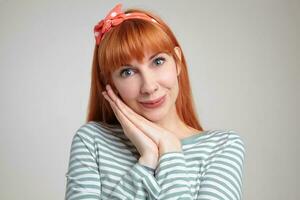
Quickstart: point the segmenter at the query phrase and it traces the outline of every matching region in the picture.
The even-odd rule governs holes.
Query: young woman
[[[121,11],[121,4],[117,4],[94,28],[96,42],[93,60],[91,88],[87,122],[79,128],[73,138],[70,155],[65,198],[69,200],[74,199],[152,199],[171,200],[184,199],[188,200],[197,199],[241,199],[242,193],[242,181],[244,157],[245,150],[243,141],[235,131],[229,130],[203,130],[197,118],[194,106],[186,62],[180,46],[170,28],[158,17],[149,12],[139,9],[129,9],[124,12]]]

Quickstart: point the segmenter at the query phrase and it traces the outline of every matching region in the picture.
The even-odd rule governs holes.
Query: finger
[[[118,108],[115,104],[114,100],[113,102],[112,100],[107,94],[106,92],[102,92],[103,95],[108,102],[109,102],[112,109],[119,122],[120,122],[123,127],[126,126],[126,120],[128,120],[124,115]]]
[[[150,121],[140,115],[135,112],[129,107],[121,100],[115,95],[113,91],[109,85],[107,85],[106,88],[107,88],[107,92],[116,105],[126,117],[128,117],[129,120],[139,128],[149,137],[158,145],[161,137],[165,131],[164,129]]]
[[[127,126],[129,123],[129,127],[131,128],[133,128],[134,124],[126,117],[116,105],[114,101],[108,96],[106,92],[103,92],[103,96],[108,100],[115,114],[122,125]],[[137,129],[136,126],[135,128]]]
[[[134,111],[121,100],[114,92],[111,88],[110,85],[107,85],[106,88],[107,88],[107,92],[108,96],[112,99],[121,111],[127,116],[132,118],[134,117],[144,122],[144,123],[151,122],[140,115],[138,114]],[[136,121],[139,122],[140,124],[140,121]]]
[[[116,104],[122,111],[126,111],[127,113],[132,115],[141,120],[145,122],[148,121],[148,120],[143,117],[142,116],[138,114],[129,107],[115,94],[110,85],[108,85],[106,86],[107,90],[107,93],[109,96]],[[125,112],[124,113],[125,115]]]
[[[115,107],[114,103],[107,94],[106,92],[102,92],[102,93],[104,97],[109,103],[116,117],[121,124],[121,120],[119,115],[120,115],[116,109],[116,105]]]
[[[131,130],[131,132],[135,133],[135,135],[131,134],[126,131],[124,131],[124,134],[136,145],[140,143],[139,140],[141,140],[142,135],[144,135],[142,131],[135,126],[123,113],[119,110],[115,104],[110,98],[107,94],[106,92],[102,92],[103,96],[108,100],[114,112],[122,126],[125,130],[127,129]]]

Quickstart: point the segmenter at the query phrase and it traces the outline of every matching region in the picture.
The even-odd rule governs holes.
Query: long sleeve
[[[100,199],[101,194],[100,190],[101,186],[100,179],[95,152],[95,148],[93,143],[86,138],[82,137],[77,133],[73,138],[70,154],[68,172],[66,173],[67,181],[65,197],[66,200],[81,199]]]
[[[207,134],[202,137],[199,137],[198,143],[195,141],[190,143],[193,150],[189,152],[185,152],[187,155],[182,152],[169,152],[164,154],[160,157],[155,176],[160,187],[159,200],[183,200],[193,200],[197,198],[197,200],[238,200],[242,199],[242,183],[244,159],[245,150],[244,143],[236,132],[216,131],[211,134]],[[199,158],[199,169],[198,174],[194,174],[195,168],[190,169],[192,158]],[[193,163],[197,163],[195,159]],[[190,139],[195,139],[195,137]]]
[[[191,186],[189,180],[189,176],[183,152],[167,152],[162,155],[159,159],[158,166],[156,169],[156,178],[160,187],[160,193],[158,199],[161,200],[166,200],[170,199],[175,200],[183,200],[181,199],[189,200],[193,199],[191,191]]]
[[[238,135],[232,135],[236,138],[229,144],[220,149],[216,153],[204,166],[200,188],[198,192],[198,200],[206,200],[208,199],[213,200],[238,200],[242,199],[242,188],[244,157],[245,151],[244,144],[240,137],[235,137]]]
[[[65,199],[68,200],[80,200],[87,199],[91,200],[108,199],[138,199],[155,198],[159,192],[159,187],[154,177],[154,171],[138,163],[135,163],[130,170],[125,173],[121,178],[119,182],[112,187],[101,185],[101,174],[99,168],[99,164],[97,146],[95,143],[95,137],[82,129],[74,135],[71,147],[68,171],[66,174],[67,180]]]
[[[109,198],[118,199],[129,199],[127,200],[136,199],[140,199],[155,198],[157,195],[159,191],[159,187],[154,177],[154,171],[153,171],[138,163],[135,163],[128,173],[125,174],[114,188],[111,189],[111,194],[110,192]]]

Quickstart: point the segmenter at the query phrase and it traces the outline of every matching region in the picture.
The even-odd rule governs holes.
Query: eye
[[[165,61],[166,59],[163,57],[156,57],[158,58],[154,59],[154,61],[153,61],[155,65],[162,65]]]
[[[132,71],[132,69],[128,68],[121,70],[120,75],[122,77],[126,77],[131,75]]]

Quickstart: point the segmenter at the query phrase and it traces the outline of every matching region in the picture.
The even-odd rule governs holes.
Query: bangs
[[[141,62],[145,56],[145,53],[156,53],[163,52],[169,54],[171,54],[175,46],[174,44],[162,28],[157,24],[143,20],[139,19],[130,19],[123,22],[118,26],[113,28],[108,32],[106,34],[104,38],[100,44],[98,54],[98,59],[101,71],[105,74],[109,74],[124,65],[129,64],[132,60],[136,59],[137,61]]]

